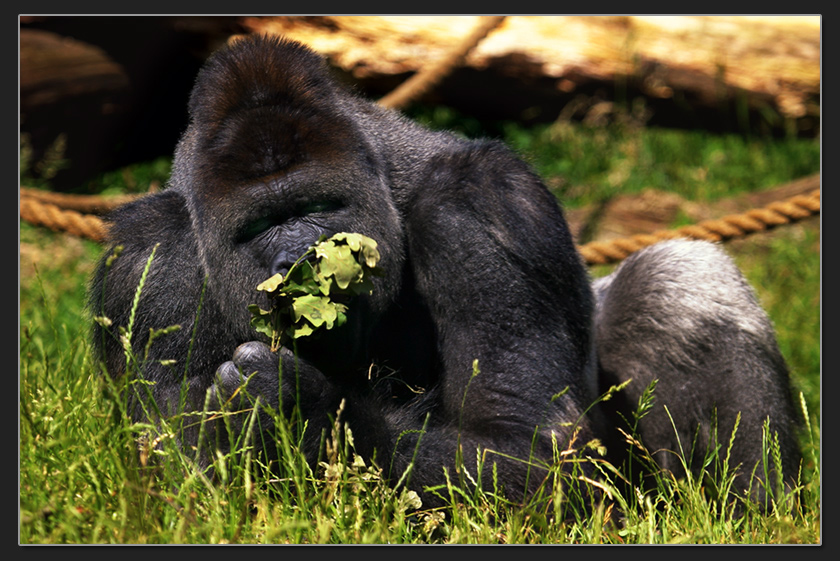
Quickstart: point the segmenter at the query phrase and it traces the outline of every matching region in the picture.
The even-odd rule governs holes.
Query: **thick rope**
[[[92,214],[83,214],[74,210],[65,210],[53,204],[43,203],[35,198],[23,196],[20,201],[20,218],[33,225],[45,227],[56,232],[62,232],[98,242],[104,242],[106,233],[106,228],[102,219]]]
[[[578,248],[586,263],[590,265],[615,263],[621,261],[632,253],[662,240],[678,238],[685,238],[712,241],[722,241],[769,229],[781,225],[804,219],[820,212],[820,190],[816,190],[808,194],[795,196],[783,201],[776,201],[762,208],[753,209],[741,214],[728,215],[718,219],[712,219],[670,230],[662,230],[649,234],[642,234],[615,240],[590,242]]]
[[[125,195],[109,197],[105,197],[98,195],[87,195],[67,194],[21,187],[20,192],[21,198],[30,198],[42,203],[54,205],[66,210],[74,210],[80,213],[102,215],[107,213],[121,205],[136,199],[141,195]]]
[[[619,262],[634,252],[662,240],[678,238],[686,238],[713,241],[723,241],[770,229],[777,226],[794,222],[820,213],[820,189],[809,194],[799,195],[739,214],[728,215],[718,219],[708,220],[671,230],[662,230],[649,234],[641,234],[630,237],[606,241],[594,241],[578,247],[587,265],[606,264]],[[81,213],[75,210],[65,210],[54,204],[46,203],[29,194],[29,190],[21,189],[20,214],[22,219],[34,225],[45,227],[57,232],[63,232],[102,243],[106,235],[106,226],[102,219],[94,215]],[[67,194],[62,197],[73,197]],[[104,206],[112,207],[110,203]]]

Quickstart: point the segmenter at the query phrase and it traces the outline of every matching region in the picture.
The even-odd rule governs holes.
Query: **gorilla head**
[[[321,236],[343,231],[364,233],[378,241],[383,269],[400,272],[404,259],[401,221],[392,201],[381,162],[351,117],[341,110],[341,91],[329,80],[322,60],[300,44],[274,41],[243,41],[237,47],[220,52],[211,59],[199,75],[190,103],[191,126],[177,149],[172,189],[181,193],[187,202],[211,298],[225,306],[224,315],[247,325],[247,315],[241,303],[258,299],[253,287],[270,275],[287,272],[296,259]],[[373,295],[354,305],[340,341],[336,334],[328,334],[330,353],[310,357],[323,368],[326,358],[336,358],[346,365],[359,360],[370,327],[394,302],[401,278],[398,273],[379,283]]]
[[[668,262],[652,286],[644,276],[620,274],[601,286],[599,308],[617,310],[606,315],[598,338],[611,348],[593,348],[593,292],[558,203],[528,166],[499,143],[433,132],[345,91],[331,79],[321,58],[299,44],[274,38],[252,37],[237,41],[212,56],[198,77],[189,105],[190,124],[178,146],[169,188],[120,209],[111,217],[110,242],[125,249],[113,265],[104,258],[95,274],[89,301],[94,314],[111,318],[114,328],[94,325],[94,343],[110,375],[124,374],[126,350],[116,328],[133,325],[131,345],[137,374],[152,382],[151,394],[163,414],[175,415],[236,394],[259,398],[264,408],[298,413],[307,423],[303,451],[312,463],[318,460],[321,438],[342,403],[341,420],[353,430],[356,451],[385,468],[385,476],[418,490],[428,506],[442,501],[430,488],[445,481],[444,470],[456,474],[459,454],[475,481],[495,481],[511,500],[525,500],[545,482],[542,470],[557,460],[556,452],[614,432],[602,419],[631,417],[630,411],[586,413],[599,391],[597,354],[609,359],[608,383],[632,379],[639,349],[660,349],[687,339],[686,333],[645,332],[649,340],[633,339],[630,320],[653,306],[652,318],[666,318],[675,295],[655,295],[681,289],[666,279],[692,267],[692,258]],[[323,335],[274,354],[249,322],[248,304],[263,304],[255,286],[275,273],[284,271],[321,236],[344,231],[363,234],[377,241],[385,276],[375,279],[373,292],[349,302],[348,323]],[[666,364],[648,364],[643,378],[674,377],[673,394],[657,396],[672,409],[686,412],[685,425],[709,424],[708,407],[736,412],[745,384],[733,384],[726,374],[748,370],[767,387],[784,388],[788,376],[776,354],[764,349],[723,344],[716,330],[722,319],[710,317],[703,295],[715,293],[700,285],[689,303],[702,330],[691,337],[703,343],[687,348],[684,372],[671,372]],[[778,411],[778,430],[789,431],[793,424],[780,392],[758,392],[744,415],[754,428],[768,412]],[[273,416],[262,416],[260,440],[268,457],[275,456]],[[184,433],[180,441],[203,448],[226,447],[225,439],[197,442],[199,433]],[[178,324],[182,329],[158,338],[147,350],[150,330]],[[136,290],[153,248],[155,253],[140,299],[135,302]],[[695,378],[693,393],[681,395],[679,376]],[[733,311],[764,317],[756,304]],[[732,292],[740,299],[746,294],[736,278]],[[657,445],[677,447],[675,441],[656,439]],[[726,329],[738,336],[737,321]],[[148,415],[138,404],[136,417]]]

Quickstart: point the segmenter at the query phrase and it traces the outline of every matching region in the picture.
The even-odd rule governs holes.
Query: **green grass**
[[[818,171],[820,160],[819,140],[811,138],[750,138],[736,134],[714,134],[701,130],[692,131],[644,127],[629,121],[621,121],[605,127],[597,127],[561,121],[525,129],[513,123],[483,123],[462,116],[446,107],[415,111],[416,118],[433,128],[455,130],[465,136],[486,135],[501,139],[531,163],[565,205],[571,208],[598,202],[618,194],[636,193],[648,187],[673,192],[693,201],[707,201],[778,185]]]
[[[296,452],[298,434],[283,421],[277,438],[285,452],[278,472],[268,475],[246,448],[217,459],[215,480],[196,467],[192,455],[181,450],[165,435],[177,429],[178,418],[163,426],[137,425],[128,420],[118,387],[97,375],[87,339],[89,320],[83,308],[86,280],[101,250],[100,246],[21,225],[20,348],[20,543],[820,543],[820,241],[818,227],[809,222],[726,245],[756,290],[777,328],[780,346],[790,365],[795,395],[802,395],[809,415],[801,436],[806,458],[798,489],[766,514],[747,504],[742,512],[733,510],[734,502],[717,502],[706,495],[698,481],[662,477],[657,488],[645,495],[613,496],[588,513],[578,511],[557,519],[553,510],[510,506],[493,493],[492,484],[479,492],[457,495],[456,506],[436,511],[413,511],[411,495],[390,491],[373,468],[349,462],[345,450],[326,458],[326,469],[312,473]],[[693,132],[638,130],[599,130],[571,126],[562,133],[542,127],[529,140],[525,132],[511,129],[506,137],[552,181],[553,174],[563,170],[570,176],[557,187],[579,205],[617,191],[626,192],[649,186],[677,190],[689,199],[702,200],[765,187],[817,171],[819,154],[813,140],[748,141]],[[140,435],[162,435],[152,468],[141,466],[137,449]],[[140,167],[120,172],[127,185],[141,177],[160,173]],[[564,148],[553,147],[550,139],[561,133]],[[613,468],[604,464],[604,478],[615,480]]]

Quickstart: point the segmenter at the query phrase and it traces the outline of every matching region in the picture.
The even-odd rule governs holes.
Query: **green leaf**
[[[257,286],[257,290],[261,291],[272,292],[276,291],[279,286],[283,283],[284,279],[283,274],[278,273],[264,281]]]
[[[260,308],[256,305],[249,305],[248,308],[252,315],[250,322],[251,326],[258,332],[268,337],[272,340],[272,348],[277,338],[274,315],[273,311],[267,311]]]
[[[331,309],[329,300],[324,297],[309,295],[303,295],[293,301],[294,318],[296,323],[305,317],[316,328],[326,323],[330,326],[335,318],[335,312]]]
[[[316,330],[309,324],[303,321],[303,323],[290,326],[285,332],[288,337],[294,339],[308,336],[313,334]]]
[[[317,277],[316,272],[312,264],[308,261],[299,261],[288,273],[282,289],[283,293],[292,295],[296,293],[307,294],[316,294],[320,293],[326,295],[330,291],[323,292],[322,284]]]
[[[371,277],[382,273],[376,266],[380,258],[376,241],[361,234],[341,232],[329,238],[323,237],[300,257],[285,276],[277,274],[259,284],[256,289],[267,292],[272,304],[271,310],[266,311],[253,304],[248,307],[252,315],[251,324],[258,332],[270,337],[275,349],[285,341],[313,335],[321,329],[332,329],[346,323],[347,305],[332,300],[335,295],[356,296],[372,292],[373,288]]]
[[[320,263],[320,277],[326,280],[330,276],[334,277],[336,283],[340,289],[345,290],[352,283],[361,281],[365,272],[355,259],[350,247],[346,245],[337,246],[333,245],[321,252],[322,257]]]

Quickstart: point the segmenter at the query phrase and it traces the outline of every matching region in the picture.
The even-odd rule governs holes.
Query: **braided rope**
[[[87,195],[67,194],[21,187],[20,192],[22,198],[34,199],[42,203],[54,205],[66,210],[74,210],[81,213],[102,215],[126,203],[136,199],[142,195],[125,195],[110,197],[103,197],[99,195]]]
[[[705,220],[693,225],[689,225],[670,230],[664,230],[614,240],[590,242],[578,248],[586,263],[590,265],[615,263],[622,260],[634,252],[662,240],[678,238],[686,238],[711,241],[722,241],[765,230],[809,217],[820,212],[820,190],[816,190],[808,194],[794,196],[786,200],[773,202],[762,208],[752,209],[741,214],[728,215],[718,219]]]
[[[106,228],[102,219],[92,214],[83,214],[74,210],[63,209],[54,204],[45,203],[31,197],[22,197],[20,203],[20,218],[33,225],[45,227],[56,232],[62,232],[98,242],[104,242],[106,234]]]
[[[728,215],[718,219],[712,219],[670,230],[662,230],[649,234],[641,234],[630,237],[606,241],[594,241],[578,247],[587,265],[606,264],[619,262],[634,252],[662,240],[678,238],[687,238],[711,241],[723,241],[804,219],[820,212],[820,190],[815,190],[809,194],[797,195],[785,200],[773,202],[764,207],[749,210],[744,213]],[[98,242],[104,242],[107,229],[102,219],[97,216],[63,209],[54,204],[44,202],[22,190],[20,213],[22,219],[34,225],[45,227],[57,232],[63,232]]]

